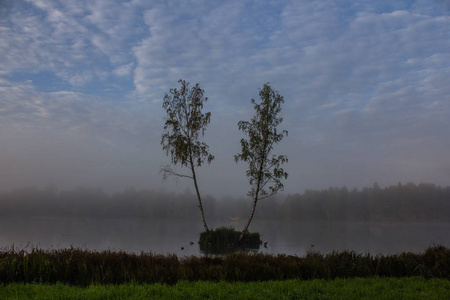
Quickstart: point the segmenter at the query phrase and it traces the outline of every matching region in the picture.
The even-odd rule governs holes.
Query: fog
[[[392,185],[383,189],[375,183],[372,187],[366,187],[362,190],[332,187],[322,190],[308,190],[301,194],[278,195],[258,201],[257,210],[257,218],[263,220],[286,220],[334,222],[450,222],[448,212],[450,208],[450,186],[444,187],[424,183],[417,185],[412,183]],[[183,193],[178,193],[150,190],[139,190],[132,187],[109,195],[99,188],[80,188],[58,191],[56,186],[49,185],[43,188],[29,187],[0,194],[0,217],[53,217],[96,218],[136,218],[200,220],[197,196],[188,190]],[[243,221],[248,218],[253,200],[248,197],[228,197],[216,198],[209,195],[203,198],[205,215],[211,220],[228,222],[234,220]]]

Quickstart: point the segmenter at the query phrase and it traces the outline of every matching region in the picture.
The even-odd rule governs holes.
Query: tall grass
[[[311,252],[303,257],[280,255],[237,253],[221,256],[195,256],[179,258],[175,255],[162,255],[149,253],[133,254],[109,251],[96,252],[74,248],[58,250],[43,250],[34,248],[29,252],[13,249],[0,251],[0,283],[62,283],[81,286],[97,284],[148,283],[159,283],[174,284],[180,281],[240,281],[244,282],[295,279],[327,279],[361,277],[398,277],[419,276],[427,278],[439,278],[450,279],[450,249],[443,246],[434,246],[419,254],[407,253],[386,256],[382,255],[358,254],[352,251],[336,252],[324,255],[317,252]]]

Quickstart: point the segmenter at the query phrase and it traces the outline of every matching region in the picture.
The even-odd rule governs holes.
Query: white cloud
[[[91,81],[93,77],[91,72],[83,72],[83,73],[70,76],[69,77],[68,81],[74,86],[82,86],[86,84],[87,82]]]
[[[128,76],[131,74],[134,64],[135,63],[130,63],[128,64],[122,65],[115,69],[113,72],[116,76]]]
[[[10,73],[21,71],[32,72],[51,71],[76,87],[86,84],[88,80],[105,80],[105,74],[109,74],[123,64],[128,63],[133,59],[131,48],[137,41],[137,35],[142,33],[139,27],[139,18],[136,17],[134,8],[130,4],[97,1],[75,2],[29,1],[29,5],[23,4],[25,10],[17,3],[7,10],[9,26],[0,32],[3,42],[0,48],[0,53],[3,58],[3,72]]]

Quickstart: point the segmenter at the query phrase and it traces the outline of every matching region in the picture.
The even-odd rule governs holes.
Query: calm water
[[[15,246],[20,249],[29,248],[33,246],[45,249],[59,249],[73,246],[93,250],[121,250],[138,253],[143,251],[163,254],[172,253],[182,256],[201,254],[197,241],[202,228],[201,221],[194,221],[134,219],[22,218],[0,218],[0,248]],[[257,231],[261,233],[262,240],[267,242],[267,248],[261,247],[261,251],[269,253],[283,253],[301,256],[311,249],[326,253],[336,250],[353,250],[359,253],[384,254],[390,254],[407,251],[420,252],[430,246],[440,244],[450,248],[450,224],[414,224],[324,223],[311,223],[278,221],[262,222],[254,221],[250,227],[250,231]],[[240,229],[243,224],[219,223],[210,222],[213,228],[219,226],[233,226]]]

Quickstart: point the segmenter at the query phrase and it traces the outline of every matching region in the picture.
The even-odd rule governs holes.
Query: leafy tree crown
[[[282,178],[287,178],[288,173],[280,166],[288,161],[287,155],[272,155],[273,146],[279,143],[284,136],[288,134],[287,130],[277,131],[277,127],[284,119],[278,116],[281,110],[281,105],[284,101],[283,97],[276,91],[271,88],[269,83],[265,83],[259,94],[261,102],[257,103],[253,98],[251,101],[255,110],[255,114],[250,121],[240,121],[238,124],[239,129],[247,135],[249,139],[241,138],[241,153],[235,156],[235,162],[242,161],[248,162],[249,168],[246,173],[252,188],[248,194],[252,197],[260,195],[264,198],[274,194],[279,190],[283,190]],[[268,188],[269,192],[265,189]]]
[[[204,96],[204,92],[197,83],[193,88],[189,88],[189,83],[183,80],[178,80],[181,85],[180,89],[170,89],[169,94],[166,94],[163,100],[163,107],[167,113],[164,128],[165,132],[162,136],[161,145],[168,156],[170,154],[173,165],[179,163],[183,166],[187,166],[192,163],[193,165],[200,166],[206,161],[210,163],[215,157],[209,153],[209,147],[206,143],[198,141],[200,134],[203,136],[207,126],[210,122],[211,112],[202,113],[203,105],[209,99]]]

